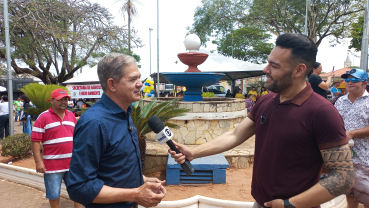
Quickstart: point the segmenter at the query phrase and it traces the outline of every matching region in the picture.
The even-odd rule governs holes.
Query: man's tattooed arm
[[[351,157],[351,153],[350,149],[348,145],[341,146],[323,150],[321,152],[324,163],[325,168],[329,170],[328,176],[320,181],[320,185],[327,189],[330,194],[334,196],[338,196],[346,192],[353,186],[354,182],[354,171],[352,162]]]

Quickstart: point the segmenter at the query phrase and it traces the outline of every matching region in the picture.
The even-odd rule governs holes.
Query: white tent
[[[202,49],[198,52],[207,53],[209,56],[206,61],[202,64],[197,67],[203,72],[222,72],[227,74],[222,79],[232,80],[262,75],[265,65],[256,64],[227,57],[217,54]],[[63,83],[63,84],[67,85],[73,84],[77,85],[90,84],[98,84],[99,80],[97,74],[97,65],[92,68],[86,69],[79,75]],[[175,62],[164,59],[160,66],[160,73],[165,72],[183,72],[188,69],[188,66],[179,61]],[[165,78],[160,77],[160,82],[166,82]],[[156,80],[156,74],[154,77],[153,73],[151,76]]]
[[[82,73],[75,77],[64,82],[62,83],[66,85],[70,84],[74,84],[78,85],[83,84],[98,84],[99,82],[99,80],[97,74],[97,65],[95,65],[95,66],[89,69],[84,69]]]
[[[262,71],[266,65],[256,64],[252,63],[235,59],[218,54],[210,52],[206,50],[200,49],[199,52],[208,54],[209,55],[206,61],[197,68],[203,72],[217,72],[232,71],[236,72],[247,71]],[[160,72],[183,72],[188,69],[188,66],[184,64],[178,60],[178,62],[172,62],[168,64],[162,64],[160,68]]]

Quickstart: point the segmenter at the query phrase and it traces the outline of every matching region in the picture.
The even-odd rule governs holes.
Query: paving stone
[[[32,208],[48,208],[50,207],[48,199],[45,198],[45,193],[37,189],[22,185],[7,181],[0,180],[0,201],[1,207],[14,208],[22,208],[27,207]],[[60,200],[60,207],[67,208],[74,208],[74,203],[70,199],[62,198]]]

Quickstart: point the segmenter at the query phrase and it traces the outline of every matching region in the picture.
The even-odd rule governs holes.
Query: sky
[[[159,68],[167,63],[179,61],[177,54],[186,51],[183,42],[187,32],[186,27],[191,26],[193,22],[194,14],[196,7],[201,6],[201,0],[159,0]],[[141,4],[136,4],[139,16],[134,18],[132,25],[138,31],[137,35],[142,40],[143,48],[134,48],[133,51],[141,57],[140,63],[141,67],[140,71],[143,79],[150,75],[150,47],[149,28],[153,29],[151,33],[151,73],[156,72],[157,68],[157,1],[153,0],[140,0]],[[318,49],[317,61],[323,64],[323,72],[331,72],[334,65],[335,70],[343,68],[347,56],[347,52],[349,44],[349,40],[347,39],[333,47],[330,47],[329,38],[325,38],[322,42]],[[116,0],[89,0],[94,3],[98,3],[102,6],[108,8],[115,18],[115,24],[122,26],[127,24],[127,18],[123,20],[122,15],[119,11],[120,5],[127,0],[118,1]],[[216,46],[209,41],[205,49],[203,45],[201,48],[209,51],[216,50]],[[360,66],[360,59],[350,55],[352,65]],[[360,52],[355,54],[360,57]],[[182,69],[186,70],[187,68]]]

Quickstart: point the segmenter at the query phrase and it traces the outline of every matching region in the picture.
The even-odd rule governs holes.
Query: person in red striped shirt
[[[44,173],[44,180],[46,191],[46,195],[52,208],[58,208],[59,204],[61,184],[63,179],[66,186],[69,182],[67,177],[69,169],[69,164],[72,156],[73,142],[73,135],[76,119],[72,112],[66,110],[69,97],[66,91],[62,89],[56,89],[51,94],[51,99],[46,101],[51,101],[52,107],[46,111],[40,114],[33,127],[31,137],[33,154],[36,164],[36,172],[40,173]],[[43,147],[43,160],[40,153],[41,142]],[[79,203],[75,202],[74,204],[75,208],[82,207]]]

